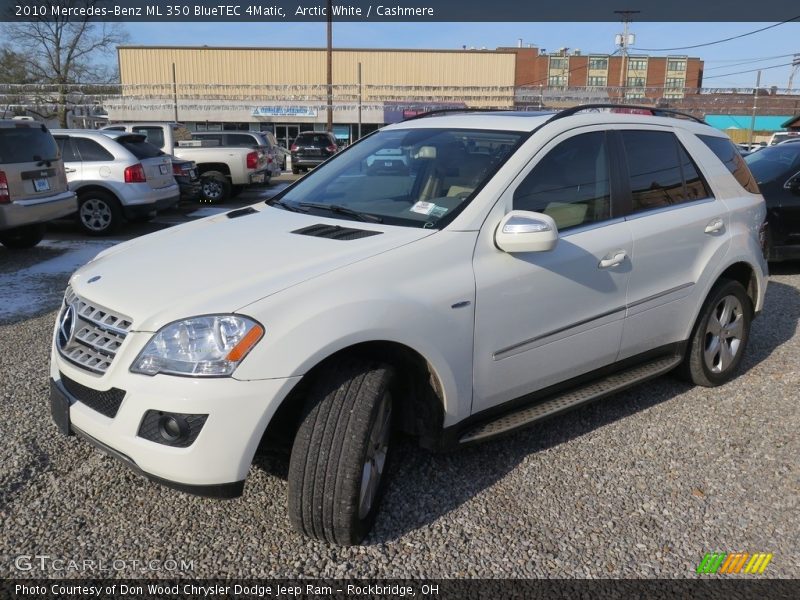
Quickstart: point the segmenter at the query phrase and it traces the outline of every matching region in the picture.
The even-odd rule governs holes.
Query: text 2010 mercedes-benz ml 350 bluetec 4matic
[[[593,105],[554,113],[474,112],[426,115],[388,126],[348,147],[266,202],[144,236],[106,250],[72,276],[53,332],[50,409],[61,432],[80,436],[154,480],[185,491],[219,497],[239,496],[259,444],[289,443],[288,512],[294,527],[307,535],[339,544],[357,544],[368,532],[377,512],[396,433],[414,436],[426,449],[452,448],[500,435],[673,370],[695,384],[714,387],[730,380],[741,363],[753,318],[762,310],[768,277],[763,253],[765,206],[756,184],[726,136],[684,114]]]

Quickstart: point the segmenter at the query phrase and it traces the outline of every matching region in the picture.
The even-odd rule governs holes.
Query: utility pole
[[[631,34],[629,32],[629,26],[632,14],[637,14],[642,11],[634,10],[618,10],[614,13],[621,15],[623,26],[623,34],[617,34],[615,41],[616,45],[620,47],[621,53],[620,80],[620,87],[623,88],[623,98],[624,96],[624,90],[627,86],[626,70],[626,66],[628,54],[628,47],[633,41]]]
[[[358,62],[357,78],[358,86],[358,139],[361,139],[362,135],[362,63]]]
[[[800,68],[800,54],[794,54],[792,62],[792,66],[789,77],[787,88],[791,92],[793,85],[794,78],[796,74]]]
[[[752,113],[750,129],[748,145],[752,147],[754,131],[756,115],[757,107],[757,103],[762,71],[760,69],[757,73],[757,77],[756,86],[754,92],[754,97]]]
[[[332,0],[328,0],[327,3],[327,124],[326,128],[329,133],[333,132],[333,96],[332,63]]]
[[[174,120],[177,124],[178,120],[178,111],[177,92],[176,71],[176,67],[175,63],[172,63],[172,73],[173,95]]]

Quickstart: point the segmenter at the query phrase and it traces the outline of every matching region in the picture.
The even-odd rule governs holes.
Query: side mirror
[[[784,184],[784,188],[789,190],[795,194],[800,194],[800,172],[792,177]]]
[[[536,252],[545,252],[554,249],[558,241],[558,231],[555,221],[550,216],[540,213],[528,211],[515,210],[507,214],[500,222],[495,233],[495,243],[500,250],[509,253]]]

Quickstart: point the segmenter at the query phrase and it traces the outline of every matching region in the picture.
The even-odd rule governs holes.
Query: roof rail
[[[516,110],[512,107],[500,108],[481,108],[459,107],[457,108],[449,108],[435,109],[403,119],[403,122],[415,120],[432,116],[456,113],[489,112],[528,112],[535,113],[541,111],[522,111]],[[551,111],[543,111],[547,113]]]
[[[631,109],[645,111],[649,111],[652,116],[681,117],[692,120],[701,124],[706,124],[703,120],[690,114],[673,109],[629,104],[607,103],[592,103],[574,106],[560,111],[552,117],[548,122],[573,115],[584,110],[608,108]]]

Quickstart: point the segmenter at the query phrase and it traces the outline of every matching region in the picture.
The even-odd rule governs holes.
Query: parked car
[[[774,261],[800,259],[800,143],[791,143],[783,142],[760,151],[744,159],[756,180],[766,202],[768,227],[766,239],[767,252],[769,260]]]
[[[179,187],[181,200],[192,201],[199,200],[202,196],[202,184],[196,164],[192,161],[184,160],[170,155],[172,165],[174,178]]]
[[[0,243],[11,249],[31,248],[43,239],[46,222],[76,212],[77,204],[75,195],[68,187],[63,163],[52,135],[44,125],[31,120],[0,120]]]
[[[275,139],[273,134],[265,132],[235,131],[224,131],[220,132],[192,132],[193,139],[217,141],[220,147],[237,147],[250,148],[263,153],[267,159],[267,167],[268,175],[264,183],[269,183],[271,177],[280,175],[285,163],[281,162],[284,158]]]
[[[341,544],[358,543],[368,531],[378,509],[394,433],[400,430],[431,450],[461,447],[507,433],[676,369],[685,380],[708,387],[725,384],[736,374],[746,350],[752,318],[763,310],[768,270],[759,242],[766,209],[744,163],[735,160],[734,173],[718,156],[738,155],[725,134],[692,119],[581,111],[608,106],[589,105],[554,113],[473,113],[419,118],[391,125],[357,143],[263,203],[149,235],[106,250],[71,276],[52,341],[51,411],[60,432],[79,435],[154,480],[185,491],[219,497],[241,495],[257,447],[285,439],[292,445],[288,476],[288,513],[295,528],[309,536]],[[369,170],[367,158],[399,153],[414,163],[407,174]]]
[[[70,188],[78,195],[78,223],[87,234],[96,236],[109,235],[118,230],[124,220],[145,220],[154,217],[158,211],[174,206],[179,201],[180,191],[174,178],[171,158],[146,141],[144,135],[108,131],[55,129],[53,134],[63,156]]]
[[[800,131],[787,131],[785,132],[777,132],[772,135],[768,143],[768,146],[776,145],[784,141],[791,139],[796,138],[800,139]]]
[[[290,148],[291,154],[292,173],[299,174],[301,170],[304,172],[320,164],[338,152],[339,148],[336,140],[333,134],[324,132],[312,132],[301,132],[295,139]]]
[[[148,141],[166,153],[187,160],[191,160],[195,162],[200,173],[204,199],[210,202],[219,203],[226,201],[232,194],[241,191],[244,186],[268,183],[270,175],[266,154],[244,147],[222,147],[216,145],[204,148],[202,139],[192,139],[192,134],[184,125],[177,123],[142,123],[129,123],[106,126],[102,130],[126,131],[145,135]]]

